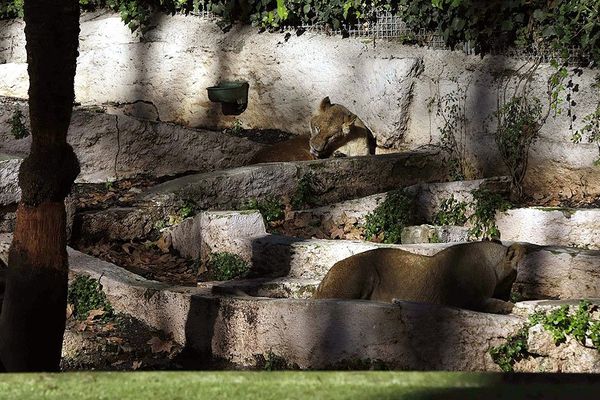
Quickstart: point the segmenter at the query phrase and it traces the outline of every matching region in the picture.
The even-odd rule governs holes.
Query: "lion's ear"
[[[518,261],[525,255],[526,251],[526,247],[523,245],[519,243],[515,243],[510,246],[509,247],[507,251],[507,259],[511,261]]]
[[[328,96],[324,98],[323,98],[320,104],[320,107],[319,107],[321,111],[325,111],[327,109],[331,107],[331,102]]]

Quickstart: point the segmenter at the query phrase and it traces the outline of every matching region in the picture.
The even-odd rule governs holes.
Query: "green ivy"
[[[562,343],[566,340],[567,334],[572,336],[583,345],[586,341],[586,337],[593,335],[592,325],[594,325],[593,329],[597,331],[596,325],[600,322],[591,319],[592,304],[588,301],[582,300],[575,311],[570,313],[568,305],[564,305],[557,309],[545,314],[535,314],[532,318],[533,323],[541,323],[545,330],[550,333],[556,345]],[[596,348],[598,343],[593,343]],[[596,334],[595,339],[598,339]]]
[[[68,303],[74,306],[73,314],[75,318],[82,320],[86,319],[91,310],[101,309],[105,312],[101,319],[107,319],[113,316],[113,309],[108,300],[105,294],[102,290],[102,286],[99,281],[88,276],[81,275],[76,277],[70,285],[68,291]]]
[[[388,193],[384,201],[374,210],[365,216],[364,234],[366,239],[370,240],[376,237],[380,237],[384,243],[401,243],[401,233],[404,227],[408,225],[412,219],[413,203],[412,199],[400,189]]]
[[[513,372],[515,362],[530,356],[527,345],[529,329],[533,326],[539,324],[551,335],[556,345],[563,343],[569,335],[585,346],[588,337],[595,349],[600,350],[600,321],[591,318],[591,312],[598,308],[586,300],[581,300],[576,310],[571,313],[568,305],[564,305],[559,308],[546,313],[538,312],[532,314],[522,328],[515,334],[508,337],[505,343],[491,348],[489,352],[493,360],[504,372]]]
[[[208,263],[208,269],[212,278],[213,279],[219,281],[230,280],[236,278],[244,277],[248,273],[250,268],[249,264],[240,257],[238,255],[226,252],[221,252],[219,253],[214,253],[210,255]]]

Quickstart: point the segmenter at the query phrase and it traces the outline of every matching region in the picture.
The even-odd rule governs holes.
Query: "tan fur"
[[[315,159],[309,151],[309,136],[303,135],[264,148],[258,151],[251,159],[250,164],[273,162],[296,161],[313,160]]]
[[[325,97],[321,102],[317,113],[311,118],[310,123],[311,136],[310,141],[310,150],[313,155],[318,158],[326,158],[331,156],[334,152],[342,154],[346,156],[355,156],[375,154],[375,141],[370,130],[365,125],[363,121],[345,107],[341,105],[331,103],[329,97]]]
[[[492,242],[479,242],[455,245],[432,256],[419,255],[396,249],[377,249],[358,254],[340,261],[333,266],[324,278],[314,294],[313,299],[335,298],[348,299],[361,299],[385,302],[391,302],[395,299],[410,301],[431,303],[492,312],[509,312],[512,307],[512,303],[507,302],[512,284],[516,277],[516,270],[526,250],[522,245],[516,244],[508,247]]]

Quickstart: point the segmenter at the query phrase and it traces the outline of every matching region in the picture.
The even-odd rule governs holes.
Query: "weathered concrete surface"
[[[77,101],[83,104],[107,103],[123,113],[193,126],[224,126],[232,122],[233,117],[222,117],[219,103],[210,103],[205,89],[222,80],[247,80],[250,85],[248,109],[238,118],[247,126],[288,130],[298,133],[308,133],[308,119],[322,98],[329,95],[334,102],[341,102],[353,111],[361,111],[360,116],[378,136],[379,142],[387,146],[396,145],[408,121],[408,112],[414,79],[423,67],[421,57],[417,55],[398,56],[388,51],[383,53],[367,44],[309,34],[286,41],[278,34],[257,34],[256,28],[235,26],[226,34],[213,22],[194,17],[160,15],[152,24],[156,26],[142,38],[130,32],[117,14],[82,16],[80,43],[75,89]],[[6,50],[0,52],[0,75],[11,78],[0,84],[0,94],[25,98],[27,88],[22,21],[11,21],[0,24],[0,43],[6,42]],[[203,37],[202,45],[198,45],[197,37]]]
[[[375,47],[368,41],[307,33],[284,40],[283,34],[258,34],[253,27],[234,27],[226,34],[212,21],[189,16],[160,16],[153,23],[153,28],[143,38],[131,33],[116,13],[82,15],[78,69],[75,83],[77,100],[83,104],[103,103],[110,112],[195,126],[211,127],[231,125],[235,117],[250,128],[277,128],[299,133],[308,133],[308,119],[320,100],[326,95],[357,113],[375,135],[380,146],[394,148],[411,148],[439,142],[443,118],[438,113],[439,98],[460,88],[466,90],[465,109],[468,122],[464,156],[473,168],[472,177],[506,174],[492,135],[485,129],[485,122],[496,110],[504,78],[515,74],[524,61],[512,58],[469,55],[456,51],[431,50],[380,40]],[[594,144],[573,144],[570,140],[571,133],[583,125],[583,118],[578,118],[570,130],[571,120],[567,112],[547,121],[531,149],[528,172],[525,179],[525,193],[538,196],[546,203],[560,199],[575,200],[600,194],[600,167],[592,167],[599,152]],[[23,21],[0,22],[0,77],[0,94],[25,98],[28,89],[24,46]],[[246,80],[250,83],[249,108],[239,117],[221,116],[219,105],[208,100],[205,88],[221,80]],[[600,96],[593,86],[595,71],[583,68],[583,75],[572,77],[581,90],[575,96],[577,115],[582,117],[594,111]],[[534,73],[529,83],[529,94],[547,102],[547,78],[556,71],[548,64],[542,64]],[[202,45],[198,45],[197,37],[203,37]]]
[[[546,299],[600,298],[600,251],[585,250],[561,247],[554,247],[530,246],[528,253],[518,271],[518,275],[512,290],[518,294],[524,299]]]
[[[322,205],[411,185],[420,182],[444,181],[447,177],[447,170],[439,150],[427,149],[420,151],[372,156],[338,158],[300,162],[272,163],[188,176],[169,181],[151,188],[145,197],[146,200],[165,205],[177,199],[189,199],[194,201],[199,208],[210,208],[219,209],[236,206],[248,199],[270,196],[291,198],[296,192],[298,180],[303,176],[310,173],[315,177],[314,196]]]
[[[68,139],[79,159],[81,172],[77,179],[78,182],[102,182],[131,177],[142,174],[153,176],[162,176],[178,174],[191,171],[203,172],[241,166],[247,164],[255,152],[264,147],[245,138],[237,137],[218,131],[191,129],[173,124],[143,120],[121,115],[111,115],[97,110],[80,108],[74,111],[69,130]],[[0,151],[23,155],[28,154],[31,138],[15,140],[10,131],[10,121],[16,109],[20,109],[25,116],[29,113],[25,102],[7,98],[0,98]],[[28,125],[26,117],[24,121]]]
[[[21,192],[18,183],[18,174],[21,162],[21,158],[19,157],[2,154],[0,152],[0,208],[12,204],[17,203],[20,199]]]
[[[424,225],[410,226],[403,229],[401,233],[401,242],[404,244],[431,243],[456,243],[469,241],[469,228],[460,226],[437,226],[425,224]]]
[[[510,210],[504,213],[497,213],[496,222],[503,240],[514,241],[523,241],[536,244],[577,247],[587,249],[600,249],[600,209],[567,209],[545,208],[522,208]]]

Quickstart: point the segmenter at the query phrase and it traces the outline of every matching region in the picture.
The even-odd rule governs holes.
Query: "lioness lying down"
[[[310,160],[335,156],[359,156],[375,154],[375,140],[371,132],[359,118],[345,107],[341,105],[331,103],[328,96],[322,100],[316,113],[312,115],[309,126],[311,135],[302,135],[261,149],[253,156],[249,163],[253,164],[271,162],[298,161]]]
[[[498,243],[486,241],[482,242],[460,244],[443,250],[433,256],[422,256],[398,249],[381,248],[354,255],[336,263],[326,275],[313,295],[313,299],[337,298],[342,299],[363,299],[392,303],[394,299],[438,304],[489,312],[500,313],[510,312],[513,304],[508,302],[511,288],[517,274],[517,266],[521,261],[525,252],[524,246],[517,244],[506,247]]]

